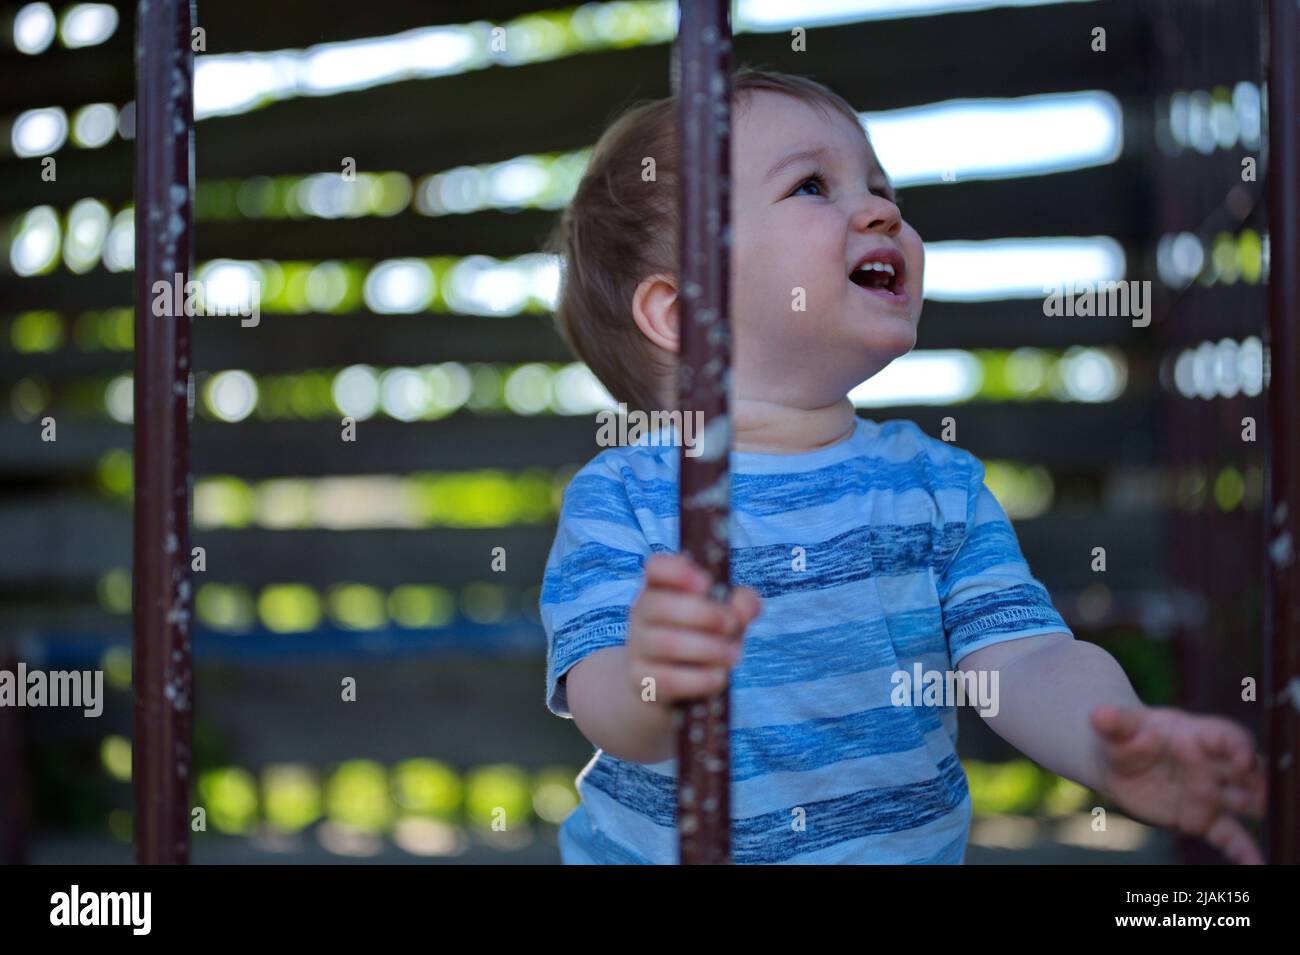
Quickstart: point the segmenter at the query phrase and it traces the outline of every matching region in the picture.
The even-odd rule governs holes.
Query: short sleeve
[[[606,472],[583,470],[566,487],[555,538],[547,560],[539,601],[540,616],[547,636],[546,706],[558,716],[572,718],[568,707],[566,674],[574,665],[598,649],[625,644],[629,612],[642,586],[645,561],[651,549],[639,524],[622,481]]]
[[[1005,511],[984,482],[985,470],[979,459],[969,455],[970,465],[965,536],[942,570],[937,583],[942,612],[943,625],[953,666],[969,653],[998,642],[1059,631],[1074,636],[1054,606],[1045,587],[1033,577]]]

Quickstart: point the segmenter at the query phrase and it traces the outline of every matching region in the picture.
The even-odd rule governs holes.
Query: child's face
[[[924,255],[921,239],[888,197],[893,191],[862,131],[834,111],[828,119],[814,106],[776,92],[749,93],[746,108],[736,111],[733,132],[732,264],[733,395],[809,408],[828,405],[914,347],[920,311]],[[860,287],[849,277],[864,256],[892,252],[897,274],[891,292]],[[769,170],[789,154],[822,147],[823,156],[796,159],[768,177]],[[873,282],[887,281],[877,271]]]

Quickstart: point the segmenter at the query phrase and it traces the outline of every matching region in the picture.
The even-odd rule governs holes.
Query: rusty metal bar
[[[193,119],[193,56],[190,33],[196,17],[190,0],[140,0],[137,11],[136,57],[134,439],[134,714],[133,777],[135,798],[134,835],[139,864],[188,863],[192,692],[190,629],[192,594],[189,566],[190,437],[190,319],[178,305],[186,300],[184,285],[192,273]]]
[[[1267,624],[1265,662],[1269,708],[1266,726],[1269,794],[1266,833],[1268,860],[1275,865],[1300,863],[1300,564],[1296,561],[1300,540],[1300,439],[1294,419],[1300,404],[1300,274],[1300,66],[1296,65],[1300,42],[1300,4],[1295,0],[1271,0],[1269,15],[1268,172],[1270,249],[1269,280],[1269,464],[1270,472]]]
[[[698,457],[687,457],[684,441],[680,453],[680,549],[711,575],[713,597],[724,602],[730,590],[729,475],[731,440],[728,394],[731,342],[729,307],[730,210],[731,34],[728,0],[681,0],[673,83],[678,100],[677,123],[681,170],[679,186],[680,231],[681,349],[679,364],[679,408],[683,415],[702,413],[704,428],[703,448]],[[729,685],[711,699],[677,708],[678,818],[681,864],[722,864],[730,862]]]

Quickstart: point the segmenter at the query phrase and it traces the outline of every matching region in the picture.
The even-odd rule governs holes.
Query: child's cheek
[[[919,235],[909,225],[908,229],[910,233],[908,255],[911,272],[908,283],[915,292],[915,296],[919,297],[922,291],[925,265],[925,254],[924,245]]]

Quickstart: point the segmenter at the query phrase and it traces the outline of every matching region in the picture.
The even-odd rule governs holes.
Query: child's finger
[[[1257,818],[1262,818],[1264,814],[1266,801],[1266,788],[1262,785],[1253,785],[1243,786],[1230,784],[1223,789],[1223,798],[1226,805],[1234,812]]]
[[[697,633],[675,628],[651,626],[642,630],[642,640],[638,649],[640,656],[647,660],[679,664],[707,664],[719,666],[732,666],[738,658],[739,648],[733,643],[719,639],[713,635]]]
[[[1229,791],[1241,794],[1241,808],[1236,811],[1258,818],[1262,818],[1266,809],[1267,797],[1267,781],[1265,776],[1263,759],[1253,750],[1243,769],[1240,762],[1233,767],[1238,771],[1229,777],[1225,785]]]
[[[1228,765],[1230,770],[1236,770],[1238,766],[1248,768],[1249,762],[1253,762],[1255,751],[1253,738],[1244,728],[1228,720],[1217,718],[1207,718],[1198,727],[1197,739],[1201,748],[1208,756],[1219,759]]]
[[[756,618],[761,608],[761,600],[755,591],[747,587],[737,587],[732,590],[728,603],[739,622],[741,630]]]
[[[1103,745],[1108,760],[1112,768],[1121,775],[1128,775],[1141,771],[1156,761],[1159,757],[1163,747],[1162,735],[1154,730],[1148,730],[1118,743],[1114,742],[1103,737]]]
[[[716,694],[726,687],[729,673],[725,667],[699,665],[675,665],[659,663],[647,675],[655,681],[657,698],[667,701],[703,699]]]
[[[1143,711],[1138,709],[1123,709],[1111,706],[1103,706],[1095,708],[1090,715],[1090,720],[1094,729],[1105,739],[1113,743],[1122,743],[1132,739],[1137,733],[1143,723]]]
[[[735,627],[734,613],[730,609],[707,597],[664,590],[649,592],[639,603],[635,611],[643,624],[704,631],[725,635],[731,634]]]
[[[1264,864],[1264,858],[1256,843],[1242,824],[1231,816],[1224,814],[1217,819],[1206,832],[1204,838],[1218,849],[1233,862],[1239,864]]]
[[[656,553],[650,556],[645,563],[645,578],[647,587],[667,589],[696,594],[706,593],[711,583],[706,572],[687,556],[680,554]]]

